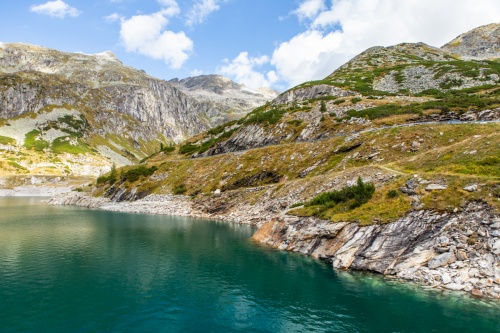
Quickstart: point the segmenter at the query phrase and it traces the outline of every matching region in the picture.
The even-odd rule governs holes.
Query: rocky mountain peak
[[[479,27],[462,34],[443,46],[442,49],[454,54],[460,55],[462,59],[466,59],[479,60],[500,58],[500,22]]]
[[[121,62],[115,55],[112,51],[109,50],[104,52],[94,54],[94,56],[110,61],[115,61],[121,63]]]
[[[237,83],[221,75],[201,75],[182,79],[174,78],[168,82],[186,94],[200,101],[211,103],[218,108],[232,114],[231,118],[238,118],[257,107],[262,105],[278,96],[278,92],[267,88],[251,89],[243,84]]]
[[[170,83],[181,86],[190,90],[203,90],[212,92],[218,94],[223,94],[226,90],[233,89],[239,90],[245,86],[232,81],[228,78],[218,75],[199,75],[201,76],[190,77],[182,79],[175,78],[169,81]]]
[[[369,69],[385,67],[392,67],[404,64],[406,65],[425,61],[440,62],[448,60],[450,57],[447,53],[440,49],[423,43],[402,43],[394,46],[384,47],[378,46],[370,48],[360,54],[342,66],[329,76],[334,76],[337,72],[349,71],[361,69],[365,70]]]

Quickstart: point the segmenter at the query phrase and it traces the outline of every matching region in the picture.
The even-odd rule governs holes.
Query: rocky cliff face
[[[275,95],[244,91],[244,87],[230,81],[216,77],[224,84],[217,88],[213,81],[207,80],[196,91],[214,90],[219,99],[203,98],[186,88],[188,94],[193,94],[194,98],[165,81],[153,78],[142,71],[123,65],[110,51],[93,55],[67,53],[32,45],[12,43],[0,45],[0,136],[9,151],[29,150],[36,160],[41,160],[49,153],[59,154],[65,152],[72,154],[84,153],[92,160],[91,165],[100,165],[90,175],[96,175],[108,169],[112,163],[123,165],[135,163],[159,149],[160,145],[181,141],[221,123],[234,116],[239,118],[250,108]],[[0,161],[6,171],[16,173],[36,170],[18,155],[4,157],[15,164]],[[74,160],[70,155],[47,161],[56,173],[73,172]],[[185,81],[179,81],[177,86],[181,87]],[[237,108],[238,102],[246,108]],[[62,161],[58,165],[51,160]]]
[[[216,119],[220,122],[238,119],[242,117],[252,110],[275,98],[279,92],[270,89],[262,88],[255,90],[249,88],[242,84],[236,83],[225,77],[218,75],[200,75],[202,76],[191,77],[179,80],[178,78],[169,81],[172,85],[191,97],[204,104],[211,107],[207,111],[211,119]]]
[[[95,110],[111,110],[128,115],[167,137],[178,141],[195,134],[213,125],[205,112],[210,109],[184,94],[164,81],[153,78],[138,70],[125,66],[110,52],[92,55],[66,53],[26,44],[3,44],[0,48],[0,72],[4,73],[0,79],[0,85],[2,108],[0,115],[4,118],[20,115],[29,112],[35,112],[47,105],[71,105],[82,109],[86,107]]]
[[[450,42],[444,45],[442,49],[451,53],[459,55],[463,59],[483,60],[488,59],[496,59],[500,58],[500,23],[495,23],[476,28],[459,36]]]
[[[393,276],[430,285],[436,288],[468,292],[478,296],[500,297],[500,218],[494,215],[488,207],[480,203],[470,203],[461,213],[438,213],[430,211],[415,211],[391,224],[363,227],[353,223],[333,223],[313,218],[301,218],[293,217],[277,218],[264,224],[254,235],[254,239],[263,243],[282,250],[298,252],[319,258],[330,260],[335,268],[362,270]]]

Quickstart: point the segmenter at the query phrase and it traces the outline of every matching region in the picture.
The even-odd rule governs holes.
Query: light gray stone
[[[452,280],[449,274],[445,272],[441,274],[441,279],[443,284],[448,284],[452,282]]]
[[[470,192],[474,192],[478,190],[478,185],[476,184],[472,184],[474,185],[467,186],[463,188],[466,191]]]
[[[451,252],[447,252],[440,255],[428,262],[428,267],[432,269],[448,265],[456,261],[457,259],[455,255]]]
[[[447,185],[437,184],[430,184],[424,189],[427,191],[441,190],[445,190],[449,187]]]
[[[459,284],[455,283],[451,283],[444,286],[446,287],[444,288],[455,291],[460,291],[466,288],[464,287],[466,286]]]
[[[500,240],[497,240],[493,245],[491,250],[494,254],[499,255],[500,255]]]

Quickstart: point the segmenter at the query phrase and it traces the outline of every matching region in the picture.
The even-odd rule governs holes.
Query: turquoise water
[[[375,275],[336,272],[330,266],[303,256],[268,249],[250,241],[253,228],[233,224],[173,217],[115,213],[64,207],[52,207],[36,199],[0,198],[0,332],[500,332],[500,303],[489,303],[433,292],[424,292],[407,284],[389,283]]]

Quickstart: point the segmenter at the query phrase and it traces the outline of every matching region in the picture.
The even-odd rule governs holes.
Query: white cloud
[[[109,23],[114,23],[112,22],[120,21],[123,17],[117,13],[113,13],[109,15],[104,17],[105,21]]]
[[[43,4],[38,5],[34,5],[30,7],[30,11],[40,14],[54,17],[63,19],[67,16],[76,17],[82,13],[74,7],[72,7],[61,0],[56,0],[54,1],[49,1]]]
[[[148,15],[137,15],[130,18],[121,20],[121,25],[120,36],[125,48],[129,52],[134,52],[156,59],[162,60],[172,68],[175,69],[180,68],[189,57],[189,53],[193,50],[193,43],[191,39],[186,36],[184,32],[175,32],[166,30],[169,18],[178,14],[180,10],[176,2],[172,0],[159,0],[159,3],[164,7],[158,12]]]
[[[342,61],[347,60],[340,47],[342,37],[340,32],[333,32],[326,34],[316,30],[307,31],[294,37],[289,41],[280,44],[274,51],[271,62],[276,68],[278,75],[291,86],[299,84],[312,79],[317,79],[325,77],[333,71],[335,65]]]
[[[293,13],[297,15],[301,20],[304,19],[311,19],[315,17],[321,11],[325,10],[326,8],[325,4],[325,0],[305,0]]]
[[[188,26],[192,26],[196,24],[203,23],[205,20],[211,13],[220,9],[220,0],[198,0],[187,14],[187,18],[186,23]]]
[[[294,14],[301,20],[309,21],[307,30],[276,46],[271,59],[271,64],[275,66],[278,77],[292,86],[306,81],[324,78],[345,62],[366,49],[375,45],[387,46],[405,42],[423,42],[438,47],[462,33],[479,26],[498,21],[500,16],[500,0],[404,0],[330,0],[328,8],[323,6],[325,1],[303,0]]]
[[[203,75],[203,71],[201,70],[195,69],[191,71],[190,74],[190,75],[194,77],[194,76],[198,76]]]
[[[262,87],[269,87],[276,82],[277,78],[275,71],[270,71],[264,74],[255,69],[270,62],[269,61],[269,57],[264,56],[253,58],[248,56],[248,52],[241,52],[236,58],[230,61],[226,59],[227,65],[217,68],[218,73],[229,77],[239,83],[243,83],[249,87],[256,89]]]

